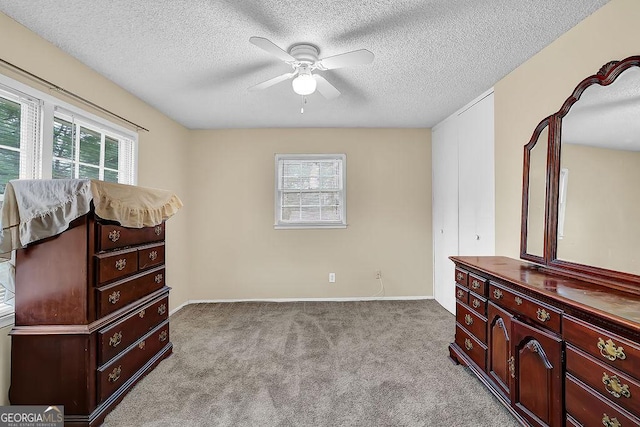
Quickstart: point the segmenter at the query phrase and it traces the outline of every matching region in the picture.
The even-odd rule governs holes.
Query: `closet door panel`
[[[493,255],[495,251],[495,193],[494,170],[494,137],[493,94],[490,94],[459,114],[458,138],[459,142],[459,255]]]
[[[457,130],[454,119],[440,124],[432,133],[432,143],[433,227],[434,249],[434,295],[436,300],[451,313],[455,314],[455,300],[454,265],[447,257],[458,254],[458,153]]]

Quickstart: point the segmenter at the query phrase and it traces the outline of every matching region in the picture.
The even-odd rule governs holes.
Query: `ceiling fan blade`
[[[318,74],[314,74],[313,76],[316,81],[317,85],[317,89],[320,94],[324,97],[329,100],[333,99],[337,97],[341,94],[336,88],[323,77]]]
[[[286,62],[289,61],[295,61],[296,59],[288,53],[279,47],[269,40],[265,38],[253,36],[254,37],[250,37],[249,41],[260,48]]]
[[[278,76],[255,85],[248,88],[249,91],[255,91],[265,89],[286,80],[292,78],[297,72],[291,72],[293,73],[288,73]]]
[[[358,50],[333,56],[326,58],[324,58],[320,61],[321,67],[327,70],[371,63],[374,59],[374,54],[365,49]]]

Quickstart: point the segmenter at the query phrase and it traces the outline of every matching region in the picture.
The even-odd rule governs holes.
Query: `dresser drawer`
[[[498,286],[494,283],[490,283],[489,292],[489,298],[501,306],[522,314],[534,321],[557,333],[560,333],[561,327],[561,311],[555,308],[542,303],[515,291]]]
[[[468,305],[474,310],[478,313],[482,315],[486,315],[486,299],[471,292],[469,295],[469,301]]]
[[[159,245],[146,246],[138,249],[138,269],[142,270],[157,266],[164,264],[165,258],[165,248],[164,244],[157,244]]]
[[[456,306],[456,319],[459,324],[463,325],[464,328],[473,334],[476,338],[486,344],[486,318],[476,313],[463,304],[457,303]]]
[[[97,223],[97,247],[96,251],[101,251],[152,242],[165,240],[165,224],[163,223],[155,227],[133,228],[129,228],[113,225]]]
[[[566,426],[569,427],[582,427],[576,420],[569,415],[567,415],[566,418]]]
[[[169,342],[169,323],[166,321],[127,349],[122,355],[105,365],[99,368],[97,373],[98,389],[98,401],[102,402],[121,386],[125,383]]]
[[[148,272],[136,275],[130,278],[97,289],[97,299],[98,317],[102,317],[127,305],[152,292],[162,288],[165,284],[165,268],[157,268]]]
[[[595,357],[595,358],[624,372],[640,380],[640,347],[636,344],[626,339],[598,327],[593,326],[573,317],[568,316],[563,319],[563,337],[567,342],[572,344]]]
[[[612,401],[633,413],[640,414],[640,384],[628,376],[600,362],[567,344],[566,357],[566,367],[567,371]]]
[[[621,427],[636,426],[640,425],[640,420],[631,414],[614,404],[607,401],[571,375],[567,375],[565,383],[565,402],[567,414],[568,414],[585,427],[619,426]]]
[[[465,288],[461,287],[460,285],[456,285],[456,290],[455,288],[456,295],[456,299],[461,302],[467,305],[469,296],[469,291]]]
[[[168,297],[165,297],[160,300],[147,305],[138,310],[108,327],[98,331],[98,364],[101,365],[105,363],[137,340],[143,335],[160,323],[168,318]]]
[[[119,278],[125,277],[134,273],[138,270],[138,254],[136,249],[130,249],[126,250],[96,255],[96,281],[98,285],[108,283]]]
[[[466,331],[462,325],[458,324],[456,326],[455,341],[460,348],[479,366],[482,371],[484,371],[486,367],[486,363],[487,347],[479,341],[471,334]]]
[[[475,293],[483,296],[486,295],[486,288],[487,280],[479,276],[469,273],[468,278],[468,287]]]
[[[465,271],[456,267],[455,270],[455,282],[465,287],[467,287],[467,285],[468,273]]]

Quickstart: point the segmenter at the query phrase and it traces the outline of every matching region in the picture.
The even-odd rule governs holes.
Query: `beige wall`
[[[189,299],[187,218],[190,207],[187,195],[186,156],[189,131],[106,79],[20,25],[0,12],[0,40],[11,40],[11,43],[0,43],[0,58],[29,71],[147,128],[149,132],[141,131],[139,137],[139,164],[138,177],[140,185],[168,189],[176,192],[186,205],[167,225],[167,282],[173,289],[170,303],[171,309],[183,303]],[[10,328],[0,329],[0,405],[7,404],[7,393],[9,382],[10,339],[6,336]],[[27,80],[0,66],[1,73],[30,85],[46,93],[48,89],[31,80]],[[99,113],[84,107],[95,114]],[[61,98],[70,103],[69,99]]]
[[[381,269],[387,296],[432,296],[431,175],[431,135],[428,129],[267,129],[262,130],[228,130],[194,131],[191,143],[189,177],[193,191],[188,198],[198,201],[198,209],[190,212],[193,225],[190,236],[192,244],[191,298],[195,299],[368,297],[376,293],[380,287],[373,274]],[[347,212],[348,228],[327,230],[274,230],[274,153],[347,153]],[[328,272],[336,272],[336,283],[328,283]]]
[[[494,88],[495,108],[496,202],[496,253],[519,258],[519,246],[523,147],[530,139],[534,129],[542,119],[556,112],[582,79],[597,72],[602,65],[609,61],[639,54],[640,25],[640,0],[614,0],[583,21],[497,83]]]

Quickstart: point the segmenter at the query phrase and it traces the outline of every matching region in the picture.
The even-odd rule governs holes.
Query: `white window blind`
[[[40,105],[39,101],[24,94],[6,87],[0,86],[0,194],[4,195],[4,187],[10,179],[32,179],[41,177],[42,151],[40,133]]]
[[[309,155],[277,154],[276,159],[276,219],[275,224],[277,228],[340,227],[346,226],[346,182],[346,156],[342,154],[321,155],[319,154]]]

